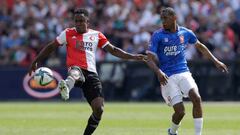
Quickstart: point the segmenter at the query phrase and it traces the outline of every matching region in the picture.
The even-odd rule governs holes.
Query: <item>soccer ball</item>
[[[49,84],[53,81],[53,72],[51,71],[52,70],[46,67],[41,67],[36,70],[34,75],[34,79],[39,85],[44,86],[48,85]]]

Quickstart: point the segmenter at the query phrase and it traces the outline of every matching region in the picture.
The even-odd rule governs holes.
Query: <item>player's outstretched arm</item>
[[[134,54],[128,53],[119,48],[112,45],[113,44],[109,44],[105,46],[104,49],[113,55],[120,58],[130,60],[128,59],[143,61],[145,60],[147,56],[140,54]]]
[[[37,63],[43,59],[44,58],[45,58],[55,50],[56,50],[57,46],[58,46],[56,42],[54,41],[51,42],[40,51],[40,52],[36,57],[31,64],[29,68],[29,71],[28,72],[31,77],[32,70],[33,71],[35,71],[37,67]]]
[[[200,52],[214,63],[218,69],[219,69],[223,72],[228,73],[228,69],[226,65],[220,61],[210,52],[206,46],[199,41],[197,41],[196,46],[196,47]]]
[[[149,67],[154,71],[157,76],[159,80],[161,85],[165,85],[167,84],[168,76],[163,72],[162,71],[162,70],[158,68],[157,64],[159,63],[158,59],[156,55],[149,51],[146,51],[147,57],[147,58],[146,62]]]

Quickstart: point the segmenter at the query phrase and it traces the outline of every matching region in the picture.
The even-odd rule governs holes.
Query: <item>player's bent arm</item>
[[[50,55],[48,54],[50,54],[57,49],[58,46],[56,42],[54,41],[51,42],[41,50],[39,54],[38,54],[34,60],[34,62],[36,62],[40,61],[48,56]]]
[[[156,59],[156,55],[155,55],[151,52],[150,51],[146,51],[147,55],[147,61],[146,61],[148,66],[157,74],[161,71],[160,70],[157,65],[159,62],[157,58]]]
[[[35,71],[37,67],[37,62],[41,61],[42,59],[46,57],[52,52],[55,50],[56,50],[57,46],[58,46],[56,42],[54,41],[51,42],[41,50],[39,54],[38,54],[31,64],[28,72],[31,77],[32,71]]]
[[[208,49],[205,45],[198,41],[197,40],[196,47],[204,56],[205,56],[212,61],[213,61],[217,68],[221,70],[223,72],[228,73],[228,69],[226,65],[217,59]]]
[[[196,46],[197,50],[198,50],[205,56],[209,59],[214,62],[215,65],[218,61],[219,62],[217,58],[212,54],[206,46],[199,41],[197,41]]]
[[[104,49],[113,55],[120,58],[125,59],[135,59],[135,56],[132,54],[128,53],[117,47],[116,47],[109,43],[109,44],[104,47]]]
[[[151,69],[154,71],[157,76],[159,80],[161,85],[163,85],[163,86],[167,84],[168,80],[168,76],[160,69],[158,67],[156,63],[156,59],[159,60],[155,57],[157,56],[151,52],[147,51],[146,50],[147,56],[147,60],[146,62],[147,64],[150,68]]]
[[[155,62],[157,66],[159,64],[159,62],[158,58],[156,54],[152,52],[147,50],[146,52],[148,59],[150,59],[154,62]]]

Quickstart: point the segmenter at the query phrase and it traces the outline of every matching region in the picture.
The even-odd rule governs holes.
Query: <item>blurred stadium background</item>
[[[72,13],[75,7],[85,7],[91,12],[91,28],[96,29],[104,33],[110,42],[128,52],[135,53],[144,53],[148,46],[148,42],[153,31],[161,27],[161,20],[159,14],[161,8],[165,6],[170,6],[175,9],[178,17],[178,24],[185,26],[193,30],[201,41],[212,51],[214,55],[228,65],[230,72],[226,75],[217,70],[212,63],[207,60],[196,51],[194,47],[187,48],[186,54],[191,71],[199,87],[203,101],[233,101],[232,104],[222,104],[239,107],[240,91],[240,0],[0,0],[0,81],[0,106],[2,114],[0,125],[4,125],[4,122],[12,118],[7,114],[12,111],[15,105],[28,105],[32,103],[7,105],[9,104],[3,101],[59,101],[60,97],[55,89],[57,85],[57,80],[46,88],[40,87],[34,83],[31,79],[26,76],[29,64],[37,54],[46,44],[52,40],[64,29],[73,25],[72,18]],[[107,101],[159,101],[163,101],[157,79],[144,63],[123,61],[112,56],[102,50],[98,50],[96,55],[99,75],[103,84],[104,93]],[[66,77],[65,58],[66,51],[63,46],[40,64],[49,67],[58,73],[64,78]],[[208,135],[212,134],[237,135],[240,128],[236,126],[232,131],[214,132],[218,127],[214,127],[210,132],[204,132]],[[80,90],[72,90],[70,100],[84,100]],[[10,121],[1,131],[5,131],[4,135],[17,134],[6,129],[15,125]],[[232,120],[236,117],[234,125],[240,125],[239,120],[239,110],[232,110],[234,118],[225,120]],[[162,130],[158,130],[150,133],[155,134],[159,131],[165,131],[167,123]],[[110,135],[109,131],[105,132],[100,130],[100,134]],[[161,115],[161,109],[158,111],[152,111]],[[135,135],[131,132],[124,135]],[[25,108],[24,113],[31,108]],[[144,129],[143,133],[147,133],[149,131]],[[5,111],[4,107],[9,106]],[[120,103],[120,107],[125,106]],[[165,117],[170,117],[170,113]],[[119,132],[124,131],[122,128]],[[225,121],[217,121],[221,123]],[[44,105],[50,104],[49,102]]]
[[[72,26],[72,12],[75,7],[86,7],[91,13],[91,27],[98,30],[102,31],[112,43],[128,52],[135,53],[143,53],[147,48],[149,39],[153,31],[161,26],[161,20],[159,14],[160,9],[165,6],[171,6],[176,10],[178,17],[178,23],[191,29],[196,33],[200,41],[206,44],[216,57],[224,61],[229,67],[230,73],[225,75],[215,69],[214,65],[199,54],[194,47],[189,47],[186,52],[186,55],[193,74],[199,86],[201,94],[204,100],[240,100],[240,41],[240,0],[199,0],[201,1],[190,0],[92,0],[1,0],[0,17],[0,59],[1,89],[4,94],[1,94],[0,100],[19,99],[32,99],[25,91],[24,93],[23,83],[23,79],[27,72],[27,69],[30,63],[37,54],[46,44],[52,40],[63,30],[67,27]],[[161,97],[158,83],[154,75],[143,63],[129,62],[122,61],[99,49],[97,53],[98,71],[103,83],[105,95],[107,100],[140,101],[151,101],[162,100]],[[61,47],[41,64],[57,71],[64,77],[66,76],[65,59],[66,52],[64,47]],[[73,97],[81,98],[81,92],[73,90]]]

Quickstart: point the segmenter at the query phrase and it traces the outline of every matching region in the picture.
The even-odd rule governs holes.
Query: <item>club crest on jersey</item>
[[[179,36],[180,42],[180,43],[184,43],[184,37],[185,36],[181,35]]]
[[[94,36],[90,36],[89,38],[92,42],[93,40],[94,42],[95,38]]]

